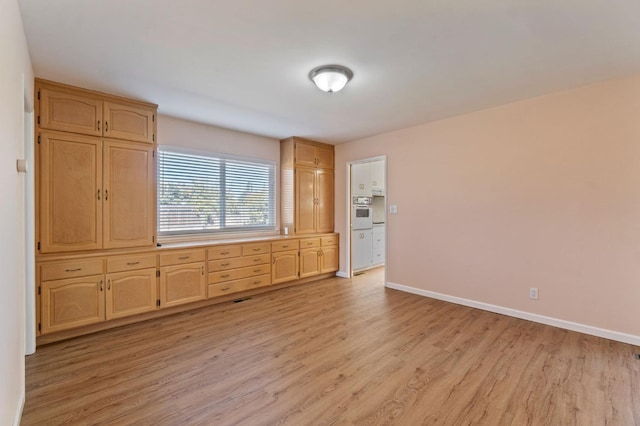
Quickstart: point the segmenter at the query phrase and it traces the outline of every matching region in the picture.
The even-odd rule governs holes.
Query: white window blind
[[[158,153],[158,231],[160,235],[226,232],[275,229],[275,166],[272,162],[226,157],[221,155],[194,153],[160,147]]]

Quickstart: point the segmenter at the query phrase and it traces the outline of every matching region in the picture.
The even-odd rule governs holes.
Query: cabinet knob
[[[105,201],[107,201],[109,196],[108,191],[109,190],[105,189]]]
[[[108,121],[105,121],[105,132],[108,132],[109,130]]]
[[[109,278],[107,286],[107,290],[110,290],[111,288],[111,281]]]
[[[97,122],[97,130],[99,131],[101,130],[100,126],[101,122],[99,119]]]

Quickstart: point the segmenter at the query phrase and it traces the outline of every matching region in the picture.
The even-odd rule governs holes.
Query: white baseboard
[[[349,278],[349,274],[345,272],[341,271],[337,271],[339,272],[336,272],[336,276],[343,278]]]
[[[23,412],[25,401],[25,394],[24,390],[23,390],[20,403],[16,414],[14,418],[13,426],[20,426],[22,414]]]
[[[499,306],[458,297],[407,286],[391,282],[386,282],[386,287],[418,295],[445,301],[488,311],[544,324],[556,327],[578,332],[634,345],[640,347],[640,336],[633,335],[600,328],[555,318]]]

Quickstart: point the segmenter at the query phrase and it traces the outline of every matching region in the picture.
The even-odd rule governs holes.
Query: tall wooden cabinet
[[[299,235],[333,232],[334,226],[334,150],[333,146],[303,139],[295,136],[281,141],[281,185],[282,199],[281,218],[282,228],[287,228],[288,233]]]
[[[155,244],[156,220],[155,149],[156,105],[127,100],[42,80],[36,80],[36,138],[38,234],[38,253],[54,253],[130,247],[151,247]]]

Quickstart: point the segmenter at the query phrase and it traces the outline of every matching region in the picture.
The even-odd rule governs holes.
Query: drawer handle
[[[257,262],[258,262],[262,260],[261,258],[257,258],[252,261]]]
[[[230,290],[230,287],[225,287],[220,289],[222,290],[220,291],[226,291]]]
[[[253,284],[256,285],[261,283],[261,280],[257,280],[256,282],[255,280]]]
[[[261,269],[254,269],[253,272],[256,273],[261,272]]]
[[[65,272],[75,272],[80,271],[83,269],[81,268],[76,268],[74,269],[65,269]]]
[[[225,274],[220,276],[222,277],[220,278],[227,278],[231,275],[229,274]]]
[[[254,248],[253,250],[254,252],[258,252],[262,250],[261,248]]]
[[[229,251],[227,251],[219,253],[222,255],[226,255],[230,253]]]
[[[228,266],[231,264],[227,262],[226,263],[222,263],[221,266],[224,267]]]
[[[307,245],[313,245],[313,243],[312,242],[308,242]]]
[[[135,262],[127,262],[127,265],[132,266],[136,265],[140,263],[141,262],[137,261]]]
[[[184,256],[177,258],[180,260],[184,260],[189,259],[190,256]]]
[[[287,248],[290,246],[286,245],[282,245],[282,248]]]

